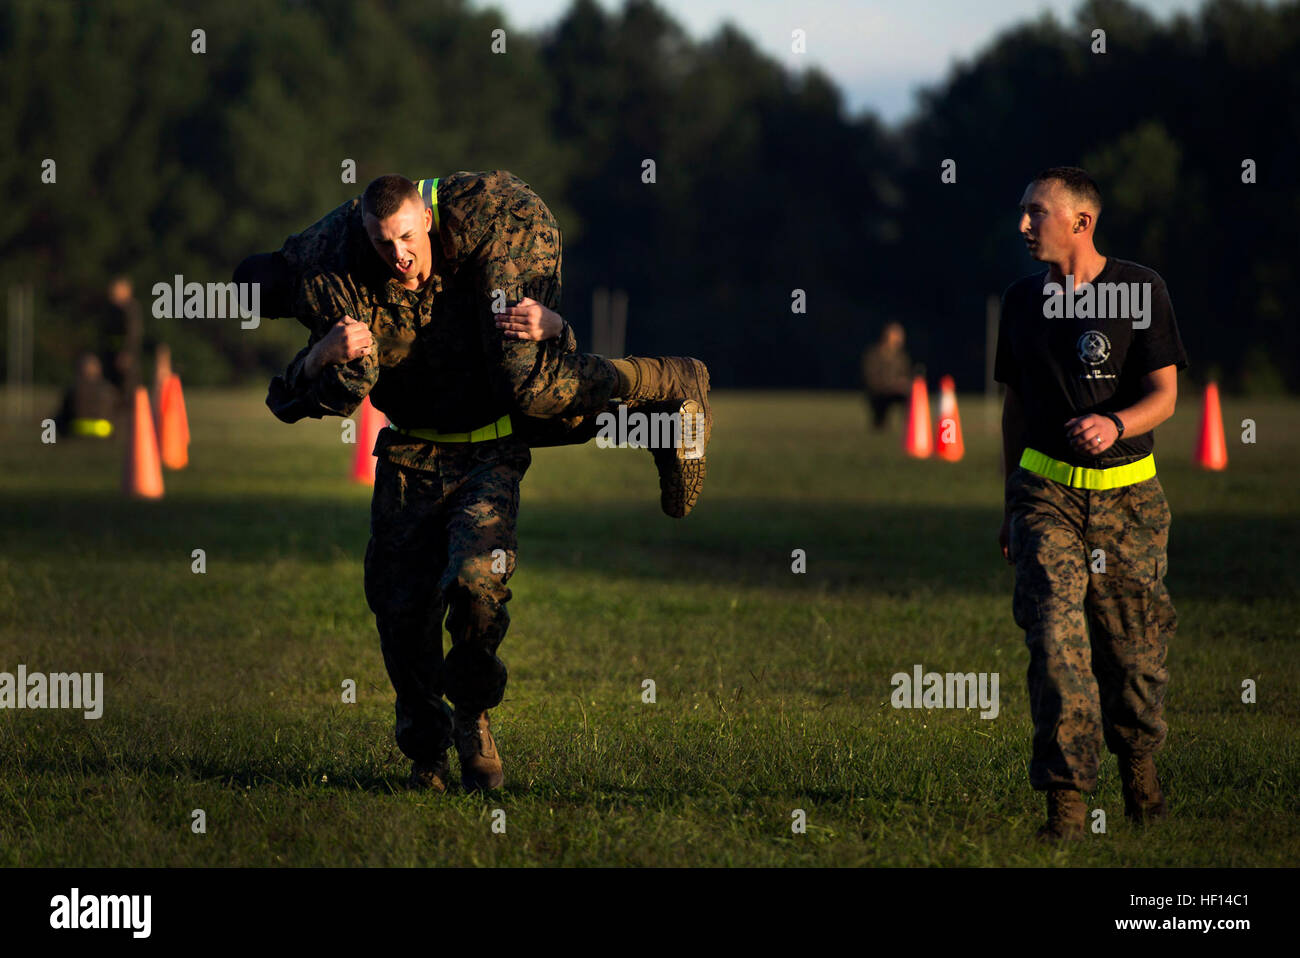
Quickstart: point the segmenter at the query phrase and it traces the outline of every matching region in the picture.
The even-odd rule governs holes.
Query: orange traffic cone
[[[373,407],[367,395],[358,408],[356,415],[357,428],[356,445],[351,474],[351,481],[373,485],[375,477],[376,458],[373,454],[373,449],[379,433],[388,423],[387,417]]]
[[[188,419],[179,377],[177,374],[176,379],[176,402],[179,412],[179,416],[183,429],[183,439],[187,448],[191,441],[191,435],[188,423]]]
[[[1226,468],[1228,460],[1223,422],[1221,412],[1218,388],[1216,383],[1210,382],[1205,389],[1198,441],[1194,458],[1194,463],[1202,468],[1210,470],[1222,470]]]
[[[964,445],[955,391],[955,384],[952,376],[943,376],[940,382],[941,395],[939,405],[939,421],[936,428],[935,442],[937,454],[941,459],[952,462],[960,461],[964,454]]]
[[[164,385],[161,398],[162,414],[159,430],[162,462],[169,469],[176,470],[184,468],[188,463],[189,430],[180,377],[176,374],[171,374]]]
[[[123,476],[123,489],[128,495],[139,498],[161,498],[163,494],[163,483],[158,446],[147,390],[142,386],[137,386],[134,400],[134,408],[129,422],[127,452]]]
[[[913,381],[912,392],[905,434],[903,438],[903,448],[907,454],[917,458],[925,458],[930,456],[932,451],[931,442],[929,402],[927,389],[924,377],[916,376]]]

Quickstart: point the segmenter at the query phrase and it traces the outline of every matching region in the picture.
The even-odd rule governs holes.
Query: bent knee
[[[507,591],[506,583],[515,570],[515,552],[498,547],[487,553],[464,557],[450,566],[443,582],[444,589],[467,595],[498,598]]]

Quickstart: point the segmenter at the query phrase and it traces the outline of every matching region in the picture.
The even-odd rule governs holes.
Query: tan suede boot
[[[652,445],[650,450],[658,471],[661,494],[661,508],[669,517],[682,518],[688,514],[698,501],[707,473],[707,465],[704,454],[709,435],[707,419],[699,402],[693,398],[680,401],[672,400],[642,404],[636,407],[637,411],[653,415],[671,415],[676,417],[681,429],[675,446]]]
[[[432,764],[417,762],[413,764],[408,783],[408,787],[413,790],[428,791],[441,794],[446,792],[449,775],[449,762],[445,752],[439,761]]]
[[[1141,824],[1165,818],[1167,814],[1167,808],[1152,755],[1144,756],[1119,755],[1118,759],[1126,816],[1136,823]]]
[[[631,402],[694,398],[708,411],[709,374],[704,362],[688,357],[629,357],[611,360],[620,375],[621,398]]]
[[[688,514],[698,501],[707,472],[706,452],[712,429],[711,409],[708,402],[709,378],[707,367],[699,360],[681,357],[644,358],[629,357],[611,361],[620,374],[622,398],[630,404],[637,404],[639,411],[679,415],[681,440],[675,448],[651,448],[660,479],[662,509],[670,517],[681,518]]]
[[[469,791],[500,788],[503,783],[503,767],[491,732],[487,710],[476,715],[457,709],[453,717],[453,729],[454,739],[461,765],[462,783],[465,789]]]
[[[1037,838],[1045,841],[1078,840],[1084,838],[1087,809],[1079,790],[1064,788],[1049,789],[1046,794],[1047,808],[1047,823],[1037,831]]]

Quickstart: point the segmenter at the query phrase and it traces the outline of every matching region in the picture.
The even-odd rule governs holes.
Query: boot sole
[[[496,760],[488,760],[486,767],[475,767],[476,763],[486,760],[477,747],[462,751],[458,742],[457,751],[461,766],[461,785],[467,791],[493,790],[501,787],[504,779],[502,767],[494,738],[488,730],[486,734],[491,753]]]
[[[682,401],[677,410],[681,424],[681,447],[670,450],[653,450],[660,477],[661,509],[672,518],[685,518],[697,503],[707,474],[707,446],[711,438],[712,425],[711,408],[708,402],[710,380],[707,367],[702,361],[691,359],[689,363],[694,379],[694,390],[698,396],[689,396]],[[688,459],[686,451],[691,448],[700,448],[700,456]],[[702,436],[700,428],[701,421],[703,425]]]
[[[698,501],[707,473],[707,456],[708,427],[706,417],[703,436],[699,430],[700,417],[705,415],[702,405],[693,398],[682,401],[675,411],[680,416],[681,430],[681,443],[677,448],[652,450],[659,474],[661,494],[661,508],[669,517],[682,518],[688,514]],[[687,451],[699,447],[700,455],[694,458],[688,457]]]

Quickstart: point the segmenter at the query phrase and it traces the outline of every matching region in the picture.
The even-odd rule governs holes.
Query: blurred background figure
[[[113,278],[107,289],[108,305],[105,315],[102,335],[105,346],[100,354],[101,362],[108,380],[121,390],[123,397],[134,396],[135,387],[141,384],[141,355],[143,343],[143,322],[140,305],[134,296],[132,282],[128,276],[120,275]]]
[[[897,322],[890,322],[884,327],[879,340],[864,351],[862,359],[862,381],[867,403],[871,411],[873,428],[878,431],[884,428],[890,407],[895,403],[905,404],[910,396],[912,377],[912,362],[904,346],[905,340],[904,328]]]
[[[116,387],[104,377],[101,359],[92,352],[86,351],[78,355],[75,382],[65,393],[63,403],[55,419],[57,435],[106,438],[112,435],[122,396]]]

